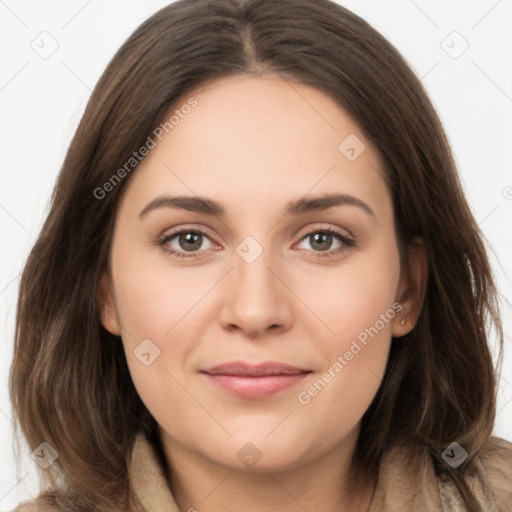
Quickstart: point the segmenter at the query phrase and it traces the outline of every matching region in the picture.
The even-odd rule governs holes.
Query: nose
[[[287,286],[285,277],[272,260],[265,249],[256,260],[249,263],[237,254],[234,255],[234,268],[227,275],[224,283],[225,289],[225,300],[221,310],[220,319],[222,326],[228,330],[240,330],[250,337],[264,336],[272,330],[276,333],[290,328],[293,316],[292,311],[293,294]]]

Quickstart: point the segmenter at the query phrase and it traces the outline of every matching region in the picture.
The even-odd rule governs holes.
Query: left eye
[[[317,249],[322,252],[331,248],[332,242],[334,237],[332,233],[327,231],[319,231],[313,232],[308,234],[301,239],[301,241],[309,241],[311,245],[316,246]]]

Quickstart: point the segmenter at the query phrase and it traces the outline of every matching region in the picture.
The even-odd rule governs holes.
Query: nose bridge
[[[271,326],[283,326],[289,323],[291,314],[287,300],[286,288],[276,276],[276,264],[271,247],[265,246],[252,236],[247,236],[236,248],[236,253],[233,257],[233,264],[234,268],[230,275],[229,293],[223,309],[222,320],[226,325],[236,325],[246,331],[253,333],[264,330]]]
[[[235,293],[242,294],[244,298],[249,299],[253,302],[257,302],[261,300],[267,303],[275,299],[278,292],[276,288],[278,284],[273,273],[268,269],[273,267],[272,249],[268,244],[268,239],[262,240],[261,244],[254,236],[247,236],[236,248],[236,254],[234,266]]]

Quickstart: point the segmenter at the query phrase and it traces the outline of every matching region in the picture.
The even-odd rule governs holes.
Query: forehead
[[[365,138],[356,122],[330,97],[317,89],[273,76],[257,77],[242,75],[215,80],[181,96],[167,113],[166,120],[173,116],[173,123],[138,167],[131,181],[129,195],[136,195],[141,203],[164,193],[208,196],[232,203],[246,203],[248,199],[261,203],[275,202],[284,203],[307,194],[338,193],[365,195],[367,201],[380,202],[387,191],[383,177],[383,169],[379,153],[371,142]],[[196,102],[193,108],[182,108],[190,103],[191,98]]]

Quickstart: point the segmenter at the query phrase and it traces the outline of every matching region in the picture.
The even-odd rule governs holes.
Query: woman
[[[442,126],[420,82],[396,50],[363,20],[333,2],[298,0],[182,0],[162,9],[140,26],[116,54],[97,84],[69,149],[54,192],[51,210],[24,269],[19,296],[15,350],[10,387],[16,416],[48,486],[34,502],[20,505],[17,510],[282,511],[508,510],[512,504],[512,444],[491,436],[496,410],[496,377],[485,331],[490,319],[503,343],[496,291],[482,236],[466,202]]]

